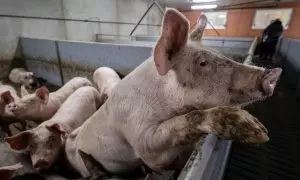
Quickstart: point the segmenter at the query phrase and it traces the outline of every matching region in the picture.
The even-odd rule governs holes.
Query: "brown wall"
[[[220,36],[237,37],[261,36],[263,30],[252,30],[252,24],[255,13],[255,9],[245,9],[243,10],[229,10],[227,16],[227,28],[222,30],[218,28],[218,32],[222,35]],[[286,37],[295,38],[300,38],[300,3],[287,3],[279,6],[278,8],[293,8],[293,11],[291,21],[287,30],[285,30],[283,35]],[[190,11],[188,12],[183,12],[190,21],[191,25],[193,25],[196,21],[201,11]],[[204,35],[209,36],[217,36],[216,32],[213,30],[205,30]]]

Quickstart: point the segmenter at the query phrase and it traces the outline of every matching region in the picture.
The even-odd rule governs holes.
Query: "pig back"
[[[121,80],[119,76],[113,69],[106,67],[100,67],[94,72],[93,77],[93,82],[96,87],[102,96],[107,96],[108,98],[111,94],[112,89],[118,84]]]
[[[84,122],[86,120],[102,105],[103,101],[100,97],[100,95],[96,89],[92,87],[81,87],[68,97],[66,101],[64,102],[56,113],[51,119],[51,121],[63,124],[69,127],[71,131],[82,125]]]
[[[58,98],[61,102],[63,102],[74,92],[79,88],[81,87],[88,86],[92,86],[92,84],[88,79],[80,77],[75,77],[69,81],[63,86],[58,90],[55,92],[51,93],[51,96],[54,97]]]

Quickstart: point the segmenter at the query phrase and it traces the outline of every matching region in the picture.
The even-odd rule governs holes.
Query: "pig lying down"
[[[104,169],[112,173],[129,172],[144,164],[155,171],[160,172],[171,167],[182,153],[195,144],[200,137],[208,133],[215,134],[226,139],[231,139],[244,143],[263,143],[268,141],[267,130],[257,119],[245,111],[238,108],[236,106],[247,104],[267,97],[272,95],[281,72],[281,68],[267,69],[240,64],[204,48],[200,44],[201,37],[194,39],[194,35],[188,36],[189,28],[189,22],[181,13],[173,9],[167,9],[164,16],[161,35],[154,49],[153,55],[128,75],[114,87],[105,104],[85,122],[81,127],[77,129],[67,138],[65,149],[68,159],[73,167],[85,177],[91,174],[84,164],[78,150],[92,156],[98,162],[103,165]],[[206,23],[201,19],[200,23]],[[207,24],[197,26],[202,27]]]
[[[55,163],[59,156],[65,141],[65,137],[75,129],[83,124],[83,122],[91,116],[103,103],[103,99],[101,99],[100,95],[96,89],[92,87],[81,87],[74,92],[62,105],[60,108],[51,119],[44,122],[34,129],[25,131],[18,134],[14,136],[6,138],[6,140],[9,144],[12,149],[17,150],[24,150],[28,149],[30,153],[31,160],[34,168],[38,170],[43,170],[47,169]]]
[[[93,80],[95,87],[97,87],[98,90],[105,100],[109,97],[112,91],[112,90],[121,80],[118,74],[112,69],[108,67],[101,67],[97,69],[96,69],[93,75]]]
[[[37,122],[42,122],[51,118],[57,111],[63,102],[76,90],[81,87],[88,86],[92,86],[92,83],[88,79],[79,77],[75,77],[68,82],[62,87],[58,90],[49,94],[47,87],[42,87],[36,90],[35,94],[29,94],[16,101],[9,104],[8,109],[18,118],[24,120],[31,120]]]

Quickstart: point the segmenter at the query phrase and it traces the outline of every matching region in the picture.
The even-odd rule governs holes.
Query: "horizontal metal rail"
[[[94,23],[111,24],[128,25],[136,25],[136,23],[130,22],[125,22],[107,21],[95,20],[91,20],[91,18],[85,19],[80,19],[68,18],[64,18],[46,17],[29,16],[19,15],[1,14],[0,13],[0,17],[7,18],[18,18],[31,19],[46,20],[63,21],[72,21],[77,22]],[[159,24],[142,24],[142,23],[138,25],[147,26],[162,26]]]

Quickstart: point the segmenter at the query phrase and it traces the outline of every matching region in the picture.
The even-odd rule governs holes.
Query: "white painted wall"
[[[0,14],[32,16],[41,17],[65,18],[80,19],[88,19],[105,21],[126,22],[131,22],[136,23],[153,1],[149,0],[0,0]],[[0,17],[0,65],[10,61],[15,55],[19,35],[20,36],[42,38],[60,39],[86,41],[95,41],[96,37],[96,34],[107,34],[128,35],[134,26],[130,25],[102,24],[97,23],[79,22],[67,21],[45,20],[34,19],[14,18]],[[147,24],[160,24],[162,16],[157,7],[154,6],[145,18],[142,23]],[[137,35],[158,35],[160,27],[148,26],[139,26],[134,34]]]

